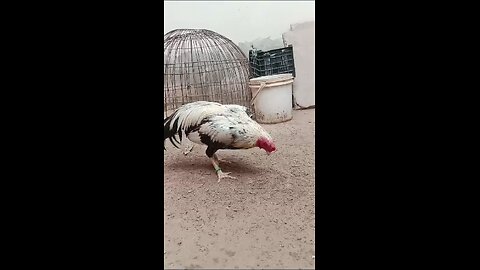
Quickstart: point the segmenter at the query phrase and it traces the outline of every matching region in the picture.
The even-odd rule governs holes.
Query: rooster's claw
[[[232,172],[226,172],[218,171],[217,174],[218,178],[218,182],[222,181],[221,180],[221,179],[226,178],[236,179],[238,178],[228,175]]]

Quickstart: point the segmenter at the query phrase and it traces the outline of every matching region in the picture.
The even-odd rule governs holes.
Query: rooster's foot
[[[218,178],[218,182],[222,181],[220,180],[226,178],[236,179],[238,178],[228,175],[232,172],[222,172],[220,169],[217,173]]]

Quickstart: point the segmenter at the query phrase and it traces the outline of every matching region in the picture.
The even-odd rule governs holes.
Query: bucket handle
[[[266,82],[261,82],[260,88],[258,90],[253,98],[252,97],[251,105],[253,105],[254,101],[262,89],[265,88],[266,84]]]

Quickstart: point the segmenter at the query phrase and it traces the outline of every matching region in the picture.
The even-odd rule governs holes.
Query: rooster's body
[[[199,101],[186,104],[179,108],[171,115],[164,120],[164,149],[165,147],[165,140],[169,139],[174,146],[178,148],[175,142],[179,144],[185,137],[189,140],[195,143],[207,146],[206,155],[210,158],[218,176],[218,180],[228,177],[233,178],[226,173],[222,172],[218,164],[219,160],[215,152],[220,149],[246,149],[257,147],[264,149],[269,153],[276,151],[275,146],[271,137],[259,124],[249,117],[247,113],[247,108],[239,105],[223,105],[219,103],[203,101]],[[176,139],[176,135],[180,138],[180,142]]]

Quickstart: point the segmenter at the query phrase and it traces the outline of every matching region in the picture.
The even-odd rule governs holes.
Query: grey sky
[[[164,1],[165,13],[164,34],[174,29],[183,28],[198,28],[209,29],[227,37],[236,43],[247,41],[251,41],[257,38],[265,38],[269,36],[273,39],[280,38],[283,33],[289,30],[290,24],[315,20],[314,1]]]

